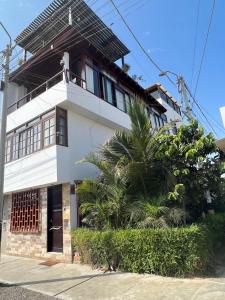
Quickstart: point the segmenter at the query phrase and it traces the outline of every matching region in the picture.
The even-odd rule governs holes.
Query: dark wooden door
[[[63,228],[62,207],[62,185],[59,185],[48,188],[48,213],[47,240],[48,252],[63,252]]]

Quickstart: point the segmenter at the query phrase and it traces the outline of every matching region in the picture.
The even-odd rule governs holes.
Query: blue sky
[[[183,75],[187,83],[193,90],[196,82],[196,76],[199,67],[208,25],[213,0],[200,0],[200,7],[195,66],[192,80],[192,72],[197,9],[198,0],[114,0],[144,47],[160,66],[164,70],[170,70],[176,73]],[[225,90],[223,85],[225,78],[225,34],[224,30],[225,8],[225,0],[216,0],[215,12],[212,24],[198,88],[196,98],[207,112],[206,115],[213,126],[219,138],[225,136],[225,130],[219,127],[212,118],[222,125],[219,108],[225,105]],[[143,54],[127,30],[108,0],[87,0],[98,14],[104,20],[129,48],[132,53],[127,56],[126,60],[131,66],[130,74],[134,74],[143,75],[144,79],[142,85],[147,86],[159,81],[179,100],[178,90],[165,78],[158,77],[158,71]],[[14,39],[47,5],[51,4],[51,0],[0,0],[0,18]],[[7,38],[2,30],[0,30],[0,50],[2,50],[7,42]],[[199,112],[194,105],[194,110],[199,116]]]

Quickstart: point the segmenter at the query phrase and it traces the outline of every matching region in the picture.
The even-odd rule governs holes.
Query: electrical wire
[[[193,80],[194,74],[194,72],[196,60],[196,50],[197,44],[198,30],[199,20],[200,4],[201,0],[198,0],[197,9],[196,20],[195,31],[194,40],[193,55],[192,64],[191,81],[191,89],[192,87]]]
[[[20,53],[16,53],[18,54],[14,56],[10,61],[11,62],[19,56],[19,54],[21,54],[23,52],[23,48],[22,50],[21,48]],[[50,28],[49,26],[49,30],[53,28],[54,28],[54,27],[58,21],[56,19],[53,23],[52,21]],[[75,8],[80,4],[82,0],[80,0],[80,1],[73,4],[72,5],[73,8]],[[37,40],[38,37],[37,36],[34,40],[33,38],[31,42],[27,44],[27,47],[36,40]],[[60,17],[64,18],[64,17],[69,14],[66,12]],[[52,17],[55,15],[53,14],[51,17]],[[55,12],[58,13],[58,12],[59,11]],[[96,1],[98,0],[93,0]]]
[[[132,5],[127,8],[126,9],[127,14],[131,13],[129,11],[127,11],[135,6],[135,5],[140,4],[139,0],[138,2],[132,3]],[[17,65],[16,63],[12,68],[11,66],[11,71],[18,66]],[[53,23],[50,28],[51,28],[58,22],[57,20],[54,22]],[[94,26],[93,25],[98,22],[97,21],[90,23],[90,25]],[[104,16],[112,13],[112,9],[111,11],[107,12]],[[19,56],[17,55],[15,56],[11,59],[11,61],[15,59],[15,58]],[[63,18],[67,15],[67,11],[63,16],[60,17]],[[121,4],[121,6],[126,3],[127,3],[127,0],[125,1]],[[84,10],[82,11],[81,11],[79,15],[76,17],[79,17],[83,11],[84,12],[86,11]],[[61,23],[63,21],[67,26],[67,23],[66,23],[61,19],[60,18]],[[103,4],[102,6],[98,8],[98,10],[104,6]],[[97,0],[96,0],[91,4],[96,3]],[[79,2],[77,2],[76,5],[77,6],[81,1]],[[83,22],[86,22],[87,20],[86,18]],[[84,30],[87,28],[82,28],[82,30]],[[56,55],[55,54],[54,52],[52,56]],[[50,56],[47,54],[49,59]],[[40,64],[42,61],[43,60],[40,60]],[[78,40],[76,37],[75,40]],[[92,31],[91,29],[88,31]],[[71,39],[70,42],[68,43],[71,43]],[[19,55],[21,53],[20,51]],[[34,41],[33,39],[32,42]],[[66,45],[65,43],[64,46]],[[75,5],[74,3],[73,5]],[[80,23],[82,24],[82,22]],[[86,33],[88,33],[87,31]],[[23,52],[23,49],[22,50]]]
[[[113,0],[109,0],[112,4],[115,9],[121,18],[123,22],[129,31],[140,48],[145,55],[152,64],[157,68],[159,72],[163,72],[163,71],[160,67],[155,61],[144,48],[134,33],[130,26],[127,22],[118,8],[115,4]],[[177,86],[176,85],[172,79],[167,75],[169,74],[165,74],[165,75],[171,83],[175,86]]]
[[[81,1],[84,1],[82,0],[78,1],[80,2],[77,2],[73,4],[72,4],[71,8],[74,9],[81,3]],[[59,22],[58,18],[57,20],[56,18],[54,22],[53,21],[50,27],[49,26],[49,30],[54,27],[57,22]],[[68,13],[67,11],[61,16],[60,16],[62,19],[69,14]],[[29,43],[28,43],[27,47],[29,47],[29,45],[35,41],[35,39],[31,39],[33,40]],[[85,14],[85,10],[82,11],[80,11],[78,16],[77,14],[77,17],[79,17],[83,11]],[[11,61],[15,59],[18,55],[17,55],[12,58],[14,59],[11,59]],[[18,64],[14,65],[11,69],[11,70],[17,66],[17,65]],[[92,4],[96,2],[98,0],[94,0],[92,3]],[[68,23],[65,24],[68,25]],[[37,36],[36,39],[37,41]],[[91,23],[90,25],[92,25]],[[22,50],[23,52],[23,49]]]
[[[196,95],[198,86],[201,73],[204,60],[207,46],[209,35],[212,23],[214,13],[215,9],[216,0],[213,0],[213,2],[211,10],[210,18],[209,22],[206,36],[205,41],[201,58],[200,65],[197,77],[197,79],[194,92],[194,98]]]
[[[184,85],[185,83],[185,88],[186,88],[189,94],[193,101],[196,105],[206,121],[208,125],[209,125],[212,130],[212,132],[216,135],[217,135],[213,127],[206,116],[198,102],[195,97],[192,93],[190,89],[189,88],[185,82]]]
[[[199,104],[199,105],[202,109],[209,117],[214,124],[217,128],[217,129],[222,130],[225,132],[225,128],[222,126],[224,125],[222,125],[208,112],[204,107]]]
[[[62,46],[64,47],[70,44],[72,45],[68,48],[68,49],[74,46],[79,43],[79,42],[83,40],[81,38],[79,41],[79,37],[75,37],[74,39],[70,39],[69,41],[63,43]],[[51,54],[48,53],[42,57],[42,59],[37,62],[31,65],[34,66],[38,64],[43,62],[46,58],[48,59],[56,55],[57,54],[57,51],[53,51],[55,52]],[[92,32],[93,28],[93,24],[98,23],[95,21],[93,22],[87,26],[82,28],[82,31],[84,31],[86,30],[86,34],[90,32]],[[95,33],[88,35],[90,36],[85,36],[86,40],[87,39],[98,33],[104,33],[104,31],[105,29],[101,30],[100,30]],[[90,29],[87,32],[86,28],[89,27],[92,25]],[[106,13],[108,14],[112,12],[112,10],[108,12]],[[61,19],[60,21],[65,23],[65,21]],[[97,25],[96,27],[95,25],[95,29],[98,29]],[[133,5],[128,8],[131,8],[134,4],[133,2]],[[59,54],[61,52],[59,51],[58,51]],[[70,43],[73,42],[73,44]],[[16,66],[15,64],[14,68]]]

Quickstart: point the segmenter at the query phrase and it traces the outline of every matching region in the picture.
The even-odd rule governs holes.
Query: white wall
[[[100,98],[76,85],[72,83],[68,83],[68,92],[67,96],[68,101],[63,104],[65,108],[72,110],[90,119],[95,120],[99,123],[103,124],[110,127],[118,128],[131,129],[131,124],[130,119],[128,115]]]
[[[10,163],[6,164],[5,181],[5,193],[56,183],[60,183],[71,182],[89,177],[96,177],[99,173],[94,167],[89,164],[77,164],[76,162],[82,159],[89,153],[96,150],[99,146],[107,141],[114,133],[117,128],[129,129],[131,125],[129,116],[106,102],[85,90],[73,84],[67,85],[61,82],[12,113],[8,115],[7,131],[10,131],[16,127],[25,123],[33,118],[58,105],[67,109],[68,113],[68,139],[69,147],[57,146],[53,146]]]
[[[7,132],[8,132],[30,120],[47,111],[66,100],[67,98],[67,91],[66,84],[61,81],[61,82],[57,84],[43,93],[39,96],[38,96],[15,111],[9,114],[7,118]]]
[[[95,178],[100,172],[90,164],[84,163],[76,163],[79,161],[91,152],[95,151],[110,138],[111,138],[115,131],[115,127],[108,127],[96,121],[92,120],[72,111],[68,111],[68,147],[60,146],[52,146],[22,158],[6,164],[5,173],[5,182],[4,191],[5,193],[53,184],[60,183],[72,182],[75,180],[81,180],[85,178]]]
[[[168,103],[162,99],[158,90],[151,93],[151,94],[159,103],[165,107],[167,111],[166,112],[165,114],[167,117],[168,122],[177,120],[181,121],[177,123],[176,124],[178,128],[182,123],[182,118]]]
[[[17,191],[34,187],[39,186],[43,186],[49,184],[57,183],[57,155],[56,146],[53,146],[37,152],[25,157],[14,161],[5,165],[5,172],[4,193],[8,193],[13,191]]]
[[[19,85],[13,82],[12,81],[9,85],[9,99],[7,107],[8,105],[8,107],[14,103],[19,100],[24,96],[27,94],[27,90],[24,85]]]
[[[92,165],[85,163],[78,164],[77,162],[84,158],[88,154],[93,151],[95,151],[113,135],[115,131],[115,128],[111,128],[71,111],[68,111],[68,135],[69,147],[57,146],[57,154],[58,178],[59,182],[72,182],[75,180],[80,180],[88,177],[92,178],[96,177],[100,173]]]
[[[67,84],[62,81],[54,86],[13,112],[8,115],[7,120],[7,132],[8,132],[19,126],[58,105],[63,107],[68,110],[72,110],[77,112],[80,114],[105,125],[117,128],[123,128],[130,129],[130,119],[128,115],[96,96],[91,93],[72,83]]]
[[[158,102],[161,104],[167,109],[166,113],[165,113],[167,117],[167,121],[169,122],[171,121],[175,121],[179,120],[180,121],[176,123],[177,127],[179,127],[182,123],[182,118],[173,108],[169,106],[169,104],[165,102],[165,101],[160,98],[159,97]]]

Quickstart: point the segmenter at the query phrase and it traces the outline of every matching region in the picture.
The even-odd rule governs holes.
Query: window
[[[41,148],[41,123],[38,124],[33,127],[33,135],[34,133],[33,142],[33,150],[34,152],[40,150]]]
[[[68,145],[67,136],[67,111],[66,111],[62,109],[57,108],[57,122],[56,127],[57,133],[56,138],[57,136],[57,144],[59,145],[66,146]]]
[[[106,78],[105,79],[105,99],[111,104],[113,104],[114,100],[113,102],[113,85],[112,81]]]
[[[67,146],[67,111],[57,107],[55,111],[51,111],[24,125],[17,129],[16,132],[10,133],[7,137],[6,141],[5,156],[5,161],[6,163],[23,157],[33,153],[56,143],[63,146]],[[57,136],[56,133],[56,126],[57,128]]]
[[[130,107],[131,103],[130,95],[126,93],[125,94],[125,101],[126,111],[127,113]]]
[[[24,157],[26,154],[26,135],[27,131],[25,131],[19,134],[19,157]]]
[[[19,134],[17,134],[13,136],[12,139],[12,160],[18,159],[19,157]]]
[[[168,99],[167,95],[163,92],[160,92],[160,95],[163,101],[166,101],[164,102],[168,103]]]
[[[126,111],[125,104],[124,93],[123,93],[117,89],[115,89],[115,93],[116,97],[117,108],[118,108],[123,111],[125,112]]]
[[[55,143],[55,116],[52,116],[52,117],[46,120],[44,120],[44,145],[45,147],[51,145]]]
[[[40,190],[36,189],[35,190],[31,190],[24,192],[13,194],[12,197],[11,219],[10,230],[12,232],[27,232],[36,233],[40,231],[39,223],[40,219],[40,208],[39,191]]]
[[[156,129],[160,129],[159,128],[164,126],[166,120],[163,119],[163,117],[165,118],[164,116],[162,117],[155,113],[153,114],[155,126]]]
[[[10,137],[6,139],[5,148],[5,162],[9,162],[11,158],[11,150],[10,152],[11,146],[11,137]]]
[[[27,132],[27,153],[29,156],[29,154],[33,153],[33,142],[34,134],[34,130],[32,127],[28,129]]]
[[[99,94],[99,87],[98,76],[98,72],[92,68],[88,65],[85,66],[86,80],[86,86],[87,90],[93,93],[98,96]]]

